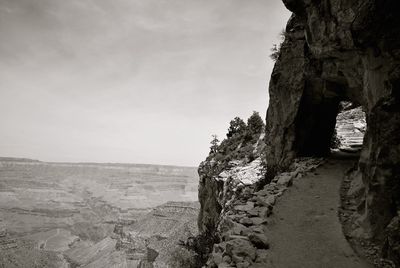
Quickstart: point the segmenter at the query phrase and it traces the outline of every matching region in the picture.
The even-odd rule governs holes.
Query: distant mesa
[[[41,162],[41,161],[33,159],[25,158],[9,157],[0,157],[0,162]]]

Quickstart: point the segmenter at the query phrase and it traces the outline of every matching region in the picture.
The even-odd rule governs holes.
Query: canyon
[[[151,265],[155,262],[165,266],[168,261],[168,247],[172,251],[179,239],[184,239],[197,233],[195,221],[198,212],[197,193],[198,176],[195,168],[185,167],[128,164],[66,163],[51,163],[36,161],[2,158],[0,162],[0,267],[31,267],[32,262],[37,267],[115,267],[133,267]]]
[[[50,163],[26,159],[0,158],[0,267],[137,267],[141,268],[168,267],[259,268],[266,267],[400,267],[400,15],[400,3],[396,0],[281,0],[292,14],[283,32],[284,39],[273,57],[275,61],[269,84],[269,102],[265,124],[256,111],[246,123],[238,117],[232,120],[227,137],[220,143],[215,139],[208,156],[197,168],[132,164]]]

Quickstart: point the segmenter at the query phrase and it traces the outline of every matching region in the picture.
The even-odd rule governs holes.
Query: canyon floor
[[[353,267],[372,267],[357,256],[343,235],[342,228],[338,215],[338,210],[340,203],[340,197],[339,193],[344,174],[354,163],[358,159],[345,154],[340,154],[329,159],[314,171],[307,174],[303,177],[295,180],[293,184],[275,205],[274,213],[268,226],[267,235],[270,239],[270,259],[273,266],[278,268],[303,267]]]
[[[175,243],[177,239],[182,239],[196,231],[196,218],[198,213],[197,194],[198,177],[196,168],[186,167],[129,164],[65,163],[50,163],[35,161],[12,159],[0,159],[0,267],[65,267],[71,266],[104,267],[136,267],[139,263],[148,261],[147,255],[152,251],[151,262],[165,262],[165,250]],[[180,228],[178,236],[176,228]]]

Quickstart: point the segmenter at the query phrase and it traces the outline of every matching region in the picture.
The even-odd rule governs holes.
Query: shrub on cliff
[[[263,131],[265,126],[263,121],[258,112],[254,111],[252,115],[249,118],[247,122],[247,128],[245,134],[244,140],[247,144],[248,142],[252,143],[256,142]]]
[[[210,150],[210,154],[216,154],[218,151],[219,145],[219,141],[217,135],[213,134],[215,135],[212,135],[212,139],[213,138],[210,143],[211,145]]]
[[[195,253],[194,253],[187,249],[183,247],[177,247],[171,254],[168,264],[170,267],[179,268],[193,268],[202,267],[198,265],[196,263]]]
[[[271,51],[270,57],[273,61],[277,61],[279,57],[280,53],[280,45],[278,46],[277,44],[273,44],[273,48],[272,46]]]
[[[258,112],[254,112],[248,119],[246,125],[245,121],[238,117],[236,117],[230,121],[226,137],[220,144],[215,134],[211,143],[210,152],[207,158],[199,168],[199,171],[211,177],[218,174],[227,167],[230,161],[235,160],[250,162],[259,157],[262,151],[261,147],[264,145],[264,141],[259,139],[264,130],[265,125]]]
[[[235,117],[234,119],[230,121],[230,125],[228,129],[228,133],[226,134],[227,138],[230,138],[234,136],[235,135],[243,135],[245,132],[247,127],[245,122],[240,118],[239,117]]]
[[[280,53],[281,48],[286,37],[287,37],[287,33],[285,29],[282,29],[281,33],[280,34],[280,38],[281,40],[279,44],[273,44],[273,48],[272,46],[271,51],[270,57],[273,61],[277,61],[279,59]]]
[[[247,133],[251,135],[260,135],[264,128],[264,123],[258,112],[254,111],[252,115],[249,118],[247,122]]]

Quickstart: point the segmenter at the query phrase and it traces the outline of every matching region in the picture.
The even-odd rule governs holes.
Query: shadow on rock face
[[[387,240],[391,222],[398,214],[400,199],[400,183],[398,166],[400,166],[400,104],[399,100],[400,84],[400,16],[400,3],[396,0],[380,2],[372,0],[361,1],[353,0],[311,1],[299,0],[283,0],[286,7],[295,13],[287,24],[285,39],[271,77],[269,89],[270,99],[266,122],[266,158],[268,165],[267,177],[272,177],[276,173],[287,169],[296,156],[320,156],[329,153],[329,140],[333,132],[338,101],[350,101],[361,105],[366,114],[367,127],[359,165],[366,191],[365,196],[365,214],[361,220],[367,235],[376,239],[382,244]],[[389,252],[395,252],[394,243],[386,243]],[[392,253],[387,255],[395,259],[397,255]]]

